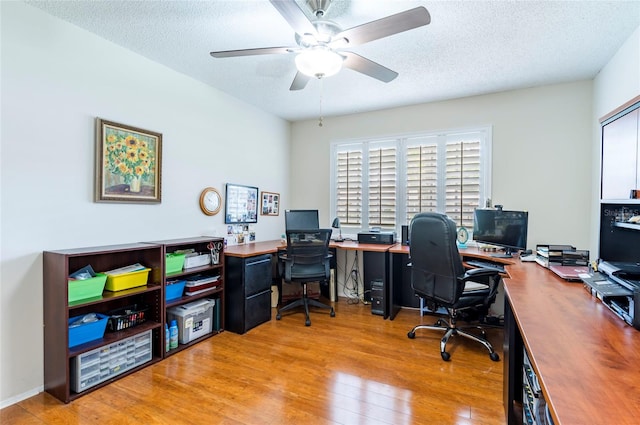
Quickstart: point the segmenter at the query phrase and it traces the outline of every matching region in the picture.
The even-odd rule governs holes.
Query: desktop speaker
[[[402,225],[401,228],[401,244],[407,246],[409,245],[409,226],[405,225]]]

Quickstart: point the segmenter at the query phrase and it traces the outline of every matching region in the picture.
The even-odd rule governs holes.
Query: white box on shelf
[[[200,254],[198,255],[186,256],[184,262],[183,268],[185,269],[204,266],[211,264],[211,254]]]
[[[167,321],[176,320],[178,327],[178,335],[179,343],[186,344],[196,339],[212,332],[213,326],[213,312],[215,304],[215,299],[203,299],[194,302],[174,307],[167,310]]]

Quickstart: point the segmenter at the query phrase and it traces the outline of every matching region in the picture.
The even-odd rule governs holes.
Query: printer
[[[587,289],[615,314],[626,323],[640,331],[640,263],[613,262],[607,261],[600,261],[598,264],[598,272],[591,277],[582,279]]]
[[[374,230],[374,231],[365,232],[361,232],[357,234],[358,240],[359,243],[380,244],[395,244],[395,232],[381,231]]]
[[[640,291],[640,264],[638,263],[617,262],[601,261],[598,265],[598,271],[603,274],[608,278],[613,281],[632,291]]]

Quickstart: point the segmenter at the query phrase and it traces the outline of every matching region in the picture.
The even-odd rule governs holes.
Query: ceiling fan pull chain
[[[320,86],[320,95],[319,114],[319,124],[318,122],[319,127],[322,127],[323,125],[322,106],[323,96],[323,78],[319,78]]]

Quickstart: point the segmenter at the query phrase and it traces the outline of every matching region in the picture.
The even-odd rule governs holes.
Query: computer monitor
[[[287,230],[302,230],[319,229],[319,217],[318,210],[285,210],[285,225]]]
[[[505,249],[505,253],[492,255],[496,257],[510,257],[518,250],[525,250],[527,245],[528,217],[528,212],[524,211],[511,211],[499,209],[476,209],[474,213],[474,219],[473,240],[479,243],[484,243],[501,247]]]

